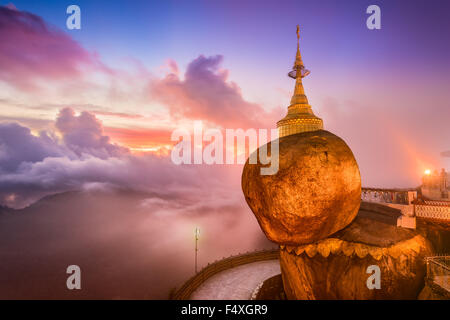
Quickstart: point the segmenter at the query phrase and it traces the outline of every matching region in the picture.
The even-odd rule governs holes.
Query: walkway
[[[281,273],[279,262],[278,260],[268,260],[266,261],[254,262],[243,265],[218,273],[207,280],[194,291],[191,295],[191,300],[249,300],[255,288],[263,281],[273,276]]]

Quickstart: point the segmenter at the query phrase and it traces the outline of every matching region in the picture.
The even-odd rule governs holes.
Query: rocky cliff
[[[424,257],[432,254],[432,247],[429,241],[416,231],[400,228],[359,215],[349,226],[328,238],[311,244],[300,246],[281,246],[280,259],[284,288],[288,299],[416,299],[424,284],[424,279],[426,271]],[[380,270],[381,289],[368,289],[367,280],[373,273],[367,273],[367,268],[372,265],[378,266]]]

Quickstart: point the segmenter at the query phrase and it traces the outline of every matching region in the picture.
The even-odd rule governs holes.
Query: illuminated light
[[[429,169],[427,169],[424,171],[425,175],[430,175],[431,174],[431,170]]]
[[[197,227],[196,226],[194,233],[196,239],[198,240],[200,233],[200,229]]]
[[[197,275],[197,270],[198,250],[198,241],[200,233],[200,229],[197,227],[196,227],[194,232],[195,238],[195,272]]]

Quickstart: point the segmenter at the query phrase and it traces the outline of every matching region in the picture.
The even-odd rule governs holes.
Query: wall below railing
[[[416,227],[416,217],[434,220],[450,222],[450,201],[444,201],[422,200],[418,203],[417,199],[417,191],[410,189],[400,190],[402,189],[388,189],[362,188],[361,199],[364,203],[375,203],[390,207],[401,211],[402,216],[398,217],[397,226],[415,229]]]

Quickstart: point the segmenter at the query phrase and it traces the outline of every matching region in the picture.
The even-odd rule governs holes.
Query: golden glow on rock
[[[331,254],[342,254],[346,256],[355,255],[362,259],[368,255],[378,261],[384,256],[389,256],[396,259],[402,255],[411,255],[422,252],[420,251],[426,247],[426,240],[420,235],[416,235],[415,237],[402,241],[391,246],[382,248],[378,246],[365,244],[361,243],[351,242],[335,238],[327,238],[311,244],[296,246],[289,246],[281,245],[280,248],[291,254],[300,255],[305,252],[310,258],[314,257],[318,252],[322,257],[326,258]]]
[[[344,228],[353,221],[359,209],[361,200],[361,178],[357,163],[350,149],[342,139],[331,133],[323,130],[311,132],[304,132],[299,134],[286,136],[279,139],[279,169],[276,174],[264,176],[260,174],[262,163],[250,164],[248,160],[244,167],[241,182],[245,200],[256,217],[261,228],[269,240],[284,245],[300,245],[314,242],[325,238]],[[269,144],[267,148],[272,149]]]

